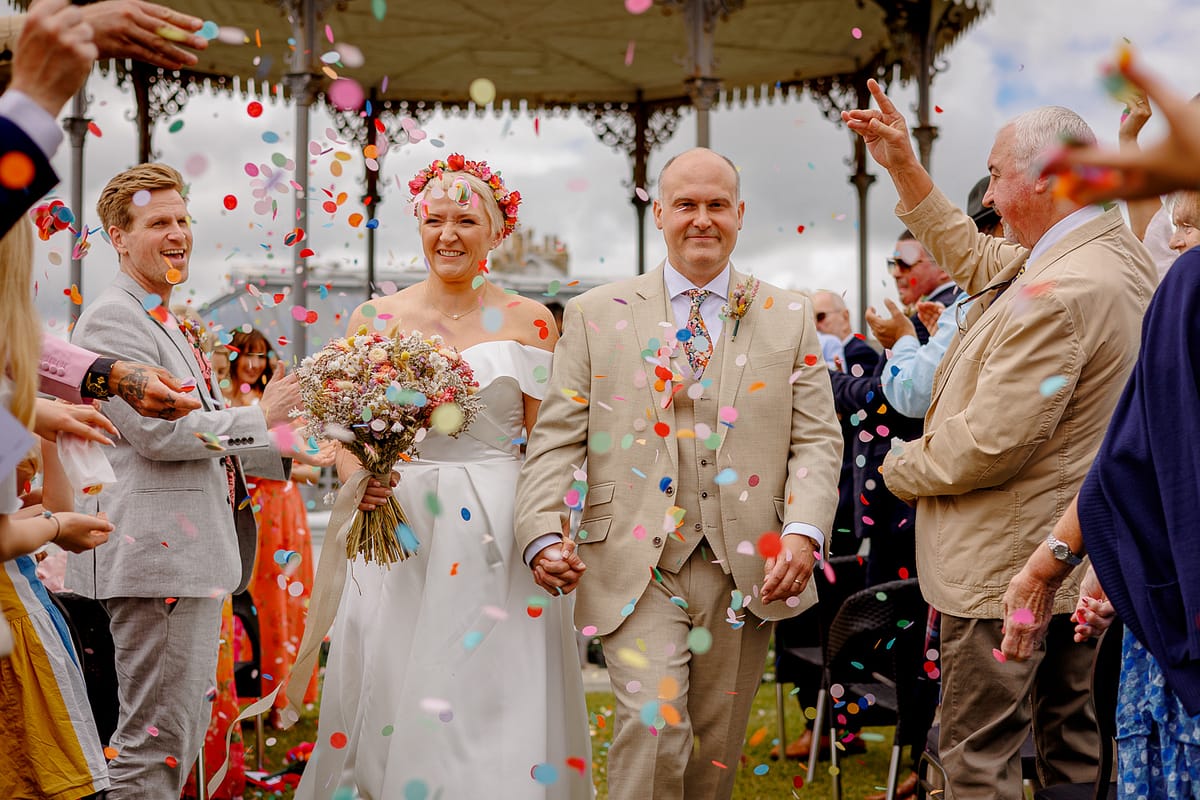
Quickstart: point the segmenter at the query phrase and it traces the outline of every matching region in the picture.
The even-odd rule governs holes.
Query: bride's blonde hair
[[[38,376],[38,367],[42,346],[41,328],[32,293],[33,240],[31,222],[24,214],[0,241],[0,318],[5,328],[0,338],[0,364],[11,381],[13,390],[9,411],[29,429],[33,427]]]

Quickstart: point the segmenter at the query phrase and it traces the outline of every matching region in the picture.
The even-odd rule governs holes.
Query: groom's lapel
[[[639,353],[649,348],[650,339],[657,339],[662,343],[666,343],[674,328],[663,328],[660,323],[672,320],[665,289],[663,263],[657,269],[637,279],[634,298],[630,300],[630,310],[635,330],[635,338]],[[671,396],[666,392],[654,392],[654,384],[657,378],[650,363],[643,358],[643,365],[647,372],[647,391],[658,421],[668,426],[671,430],[664,441],[673,465],[677,466],[678,456],[675,440],[675,416],[673,403],[663,407],[663,402]]]
[[[722,326],[721,345],[723,351],[718,389],[718,410],[734,406],[749,358],[749,354],[757,326],[759,303],[764,302],[767,298],[757,298],[749,307],[739,326],[736,320],[725,319]],[[726,296],[732,299],[733,288],[747,280],[747,276],[731,268],[730,273],[730,284]],[[718,455],[728,437],[727,433],[721,439],[721,444],[718,448]],[[734,338],[733,331],[737,326],[737,334]],[[743,424],[747,424],[748,420],[739,420]]]

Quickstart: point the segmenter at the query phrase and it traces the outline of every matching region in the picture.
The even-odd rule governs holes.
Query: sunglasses
[[[909,263],[898,257],[893,256],[887,259],[887,264],[889,273],[896,272],[907,272],[924,261],[924,258],[912,263]]]

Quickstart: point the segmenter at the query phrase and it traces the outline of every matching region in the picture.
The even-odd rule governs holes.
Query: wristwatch
[[[1071,551],[1070,547],[1064,542],[1058,539],[1053,534],[1049,534],[1046,540],[1046,544],[1056,559],[1064,562],[1072,566],[1077,566],[1082,563],[1082,558]]]

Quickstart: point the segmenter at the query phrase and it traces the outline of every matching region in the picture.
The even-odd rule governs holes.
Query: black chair
[[[925,676],[923,645],[928,608],[915,578],[876,585],[851,594],[841,606],[830,628],[825,656],[825,686],[834,702],[827,720],[819,716],[816,729],[825,724],[829,731],[831,764],[838,767],[837,729],[851,722],[858,726],[889,724],[895,725],[886,796],[894,797],[898,780],[901,748],[922,746],[937,702],[937,684]],[[841,799],[840,770],[834,770],[834,800]]]
[[[777,623],[775,631],[775,656],[777,729],[781,758],[787,745],[784,684],[817,683],[817,715],[821,714],[827,696],[823,682],[824,653],[827,634],[835,616],[845,598],[863,588],[865,581],[865,560],[855,555],[834,557],[828,560],[830,574],[822,567],[815,568],[813,579],[816,585],[819,601],[816,605],[795,617]],[[810,753],[809,774],[815,774],[816,758],[819,748],[814,746]],[[819,742],[819,726],[815,730]]]
[[[234,669],[236,690],[239,698],[257,698],[262,696],[261,673],[261,655],[260,632],[256,606],[249,592],[243,592],[232,597],[233,613],[240,621],[251,644],[251,659],[247,661],[235,661]]]
[[[1096,781],[1092,783],[1058,784],[1040,789],[1035,794],[1035,800],[1103,800],[1116,797],[1116,784],[1111,779],[1115,757],[1114,748],[1122,655],[1123,623],[1116,618],[1099,640],[1092,671],[1092,695],[1101,741],[1100,761]]]

